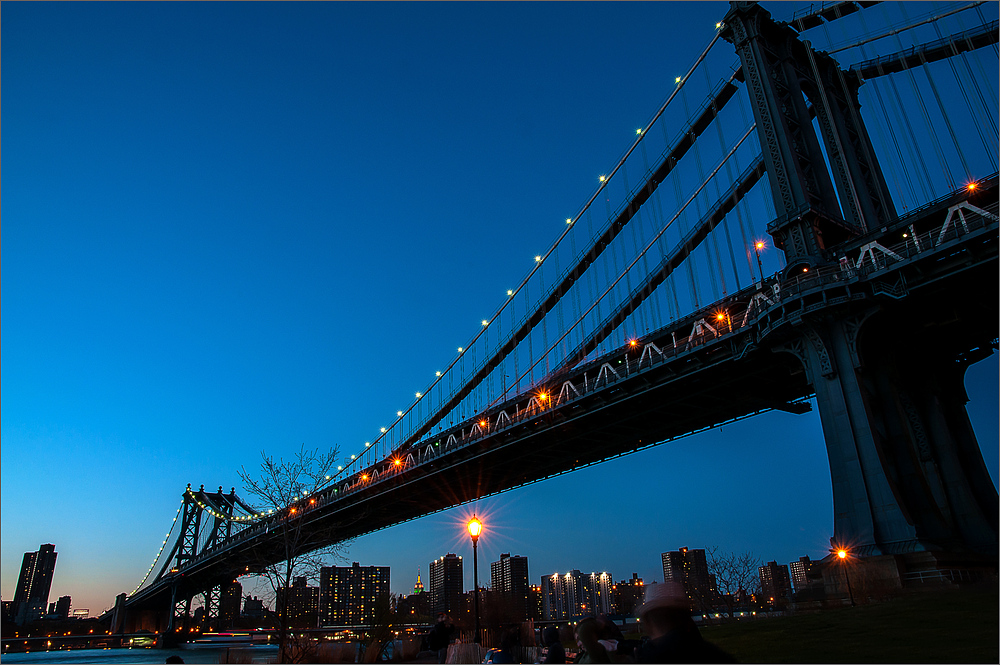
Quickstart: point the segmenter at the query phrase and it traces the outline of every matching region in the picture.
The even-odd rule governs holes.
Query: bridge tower
[[[970,362],[995,347],[995,331],[983,345],[962,334],[962,326],[947,325],[954,312],[946,308],[922,309],[917,298],[906,312],[872,298],[812,316],[803,314],[796,337],[772,344],[772,351],[793,353],[801,360],[816,394],[830,462],[835,514],[833,544],[849,546],[860,556],[905,555],[909,566],[943,567],[960,561],[996,560],[998,540],[998,496],[983,461],[965,406],[964,372]],[[891,223],[897,216],[860,113],[858,75],[843,71],[831,56],[813,50],[789,25],[777,22],[755,2],[732,2],[720,34],[737,48],[741,61],[760,140],[777,216],[767,227],[776,245],[786,254],[786,277],[812,269],[836,269],[836,245]],[[902,333],[892,318],[902,314],[925,324],[922,331]],[[822,145],[812,122],[816,118]]]

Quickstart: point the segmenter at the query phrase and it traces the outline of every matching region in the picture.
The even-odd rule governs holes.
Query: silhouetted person
[[[554,626],[549,626],[544,629],[542,637],[543,639],[543,645],[547,647],[547,651],[542,663],[556,663],[561,664],[566,663],[565,649],[561,643],[559,635],[559,629]]]
[[[593,663],[612,663],[606,648],[599,641],[599,626],[596,618],[589,617],[579,622],[576,630],[578,643],[582,650],[576,661],[578,663],[588,664]]]
[[[508,664],[520,662],[520,626],[516,624],[512,624],[505,629],[502,635],[499,649],[499,653],[495,654],[493,662],[499,664]]]
[[[438,658],[438,663],[446,663],[447,657],[448,646],[452,639],[455,629],[448,615],[442,612],[438,614],[437,622],[428,635],[428,645],[430,649],[437,652]]]
[[[663,584],[652,584],[646,587],[646,601],[639,610],[640,624],[650,637],[649,641],[636,651],[636,660],[640,663],[736,663],[735,659],[729,654],[703,639],[690,614],[689,601],[681,585],[675,582],[668,582]]]

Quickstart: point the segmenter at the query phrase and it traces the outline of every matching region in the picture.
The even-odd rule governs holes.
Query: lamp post
[[[475,515],[468,523],[467,527],[473,543],[474,558],[474,597],[475,619],[475,635],[474,640],[476,644],[481,644],[480,625],[479,591],[478,584],[478,564],[477,545],[479,537],[482,531],[482,524]]]
[[[756,241],[754,244],[754,250],[756,257],[759,269],[761,284],[763,284],[763,277],[762,262],[760,256],[760,251],[765,247],[765,243],[762,241]]]
[[[842,564],[849,593],[850,602],[852,607],[856,606],[850,584],[847,566],[847,560],[848,554],[847,549],[839,548],[836,553]]]

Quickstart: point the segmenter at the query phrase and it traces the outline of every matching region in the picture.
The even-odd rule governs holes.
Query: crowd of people
[[[626,639],[618,625],[605,616],[583,618],[577,623],[572,635],[576,644],[565,645],[559,627],[547,626],[541,633],[542,651],[538,663],[732,663],[737,662],[730,654],[703,639],[690,613],[689,600],[680,584],[669,582],[646,586],[646,600],[637,613],[644,636],[640,640]],[[516,624],[504,629],[498,649],[490,652],[488,663],[524,663],[520,625]],[[447,663],[449,645],[456,640],[457,632],[448,615],[441,612],[435,625],[427,635],[428,648],[437,653],[439,663]],[[567,659],[574,652],[575,658]]]

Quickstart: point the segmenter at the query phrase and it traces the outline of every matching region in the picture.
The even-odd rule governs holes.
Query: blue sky
[[[2,597],[11,599],[22,553],[52,541],[60,553],[51,596],[71,594],[75,606],[101,610],[138,583],[160,545],[187,484],[239,488],[238,468],[256,466],[261,450],[287,458],[301,445],[354,451],[422,388],[557,236],[563,220],[578,210],[713,35],[727,3],[412,4],[338,3],[3,3],[2,12],[4,288],[2,306]],[[660,552],[684,546],[753,551],[765,560],[824,555],[833,526],[830,478],[818,415],[769,414],[481,501],[489,520],[481,543],[484,569],[504,551],[529,556],[531,578],[575,568],[658,579]],[[472,554],[460,524],[465,506],[364,537],[351,545],[346,560],[392,567],[392,590],[407,592],[419,568],[445,553]],[[970,410],[995,483],[997,474],[997,356],[969,371]],[[774,14],[787,17],[796,6],[775,5]]]

